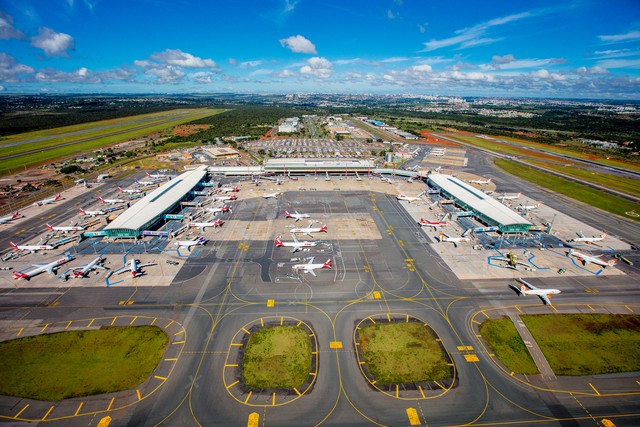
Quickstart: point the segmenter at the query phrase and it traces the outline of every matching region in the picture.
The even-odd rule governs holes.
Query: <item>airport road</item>
[[[562,288],[553,307],[543,306],[536,297],[517,297],[508,287],[510,280],[460,281],[453,276],[418,227],[393,196],[380,193],[320,192],[288,192],[277,200],[240,199],[227,219],[252,220],[256,225],[277,218],[284,209],[297,208],[328,224],[330,232],[317,236],[325,243],[302,255],[274,246],[272,240],[249,240],[250,226],[238,240],[212,239],[194,258],[187,261],[170,287],[132,287],[7,290],[0,294],[0,322],[2,335],[21,332],[64,329],[67,324],[155,324],[165,329],[172,340],[164,360],[151,378],[134,391],[55,403],[0,397],[0,415],[3,421],[46,420],[49,426],[95,426],[102,417],[109,415],[117,426],[160,425],[245,425],[254,412],[261,426],[329,425],[334,426],[409,425],[407,409],[415,409],[421,425],[436,426],[468,425],[593,426],[606,416],[620,426],[640,424],[639,387],[633,374],[570,378],[512,375],[494,359],[478,337],[478,326],[486,317],[499,317],[507,313],[604,312],[639,313],[638,273],[613,279],[560,277],[544,281],[544,286]],[[428,324],[437,333],[455,366],[456,386],[423,390],[424,397],[416,390],[377,390],[364,379],[355,355],[354,327],[368,316],[383,320],[388,315],[398,319],[411,315]],[[300,321],[311,326],[316,340],[319,365],[312,388],[300,396],[295,392],[273,394],[271,390],[244,391],[237,382],[239,360],[236,348],[251,325]],[[332,236],[336,218],[356,218],[371,217],[383,238],[369,239],[366,235]],[[331,256],[336,269],[290,277],[292,259],[315,254],[317,263]],[[272,225],[269,234],[287,232]]]

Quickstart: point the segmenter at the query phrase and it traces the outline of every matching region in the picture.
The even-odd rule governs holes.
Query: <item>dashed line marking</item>
[[[136,392],[138,400],[141,400],[141,396],[140,391],[139,389],[136,389]]]
[[[23,407],[13,418],[16,419],[31,405],[29,404],[25,404],[27,405]]]
[[[18,332],[16,336],[20,336],[24,329],[25,328],[20,328],[20,330]]]
[[[78,415],[84,404],[84,402],[81,402],[78,407],[74,415],[74,416],[78,416]]]
[[[110,402],[108,406],[107,410],[108,412],[111,408],[115,400],[115,397],[113,397]]]
[[[54,408],[54,406],[51,406],[44,416],[43,415],[42,421],[44,421],[47,417],[53,410]]]

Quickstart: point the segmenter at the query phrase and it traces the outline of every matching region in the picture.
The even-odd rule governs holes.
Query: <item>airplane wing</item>
[[[579,237],[580,238],[584,238],[585,236],[582,232],[578,232],[576,233]]]
[[[157,265],[154,263],[146,263],[142,264],[138,264],[138,268],[140,268],[138,269],[150,266]]]
[[[305,232],[302,234],[307,235],[308,235],[308,236],[313,238],[313,236],[310,231]]]
[[[317,277],[317,276],[313,269],[307,269],[306,271],[311,274],[315,277]]]
[[[113,271],[113,274],[120,274],[131,271],[130,270],[130,266],[128,264],[118,269]]]
[[[300,250],[300,246],[293,246],[291,250],[291,253],[298,252],[296,251]]]
[[[549,295],[538,295],[538,296],[542,301],[545,305],[552,305],[549,297],[547,296]]]
[[[454,248],[457,248],[458,244],[459,243],[455,241],[451,242],[454,244]]]
[[[528,288],[532,290],[537,290],[538,288],[525,281],[521,279],[517,279],[517,283],[518,282],[522,284]]]

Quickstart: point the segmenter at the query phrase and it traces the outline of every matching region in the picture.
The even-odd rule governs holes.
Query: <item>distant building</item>
[[[235,158],[240,156],[239,152],[234,149],[226,147],[218,147],[214,148],[205,148],[205,151],[213,157],[216,158]]]
[[[295,133],[299,131],[299,118],[295,117],[291,118],[289,118],[285,119],[283,123],[278,126],[278,132],[281,133]]]

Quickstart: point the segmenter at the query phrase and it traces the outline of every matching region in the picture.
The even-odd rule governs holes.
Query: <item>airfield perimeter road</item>
[[[414,409],[421,425],[436,426],[469,425],[594,426],[607,417],[620,426],[640,425],[640,387],[634,374],[570,378],[513,375],[496,362],[478,337],[477,326],[486,318],[509,314],[571,312],[640,313],[640,295],[637,271],[630,269],[628,276],[548,279],[543,285],[564,289],[553,307],[542,306],[537,298],[517,298],[505,280],[458,281],[428,243],[428,239],[393,196],[377,192],[363,193],[344,191],[290,191],[275,199],[240,197],[222,230],[209,232],[210,242],[192,254],[170,286],[91,288],[76,286],[64,289],[24,287],[0,292],[0,333],[16,336],[101,325],[157,325],[165,329],[172,341],[155,374],[136,390],[52,403],[5,397],[0,398],[0,421],[18,425],[28,420],[52,426],[94,426],[107,415],[113,418],[111,426],[165,425],[178,426],[213,426],[410,425],[407,409]],[[388,394],[374,389],[364,380],[354,353],[353,334],[357,322],[370,316],[383,319],[387,316],[402,319],[413,315],[434,329],[453,360],[457,381],[454,388],[415,391],[391,389]],[[301,321],[311,326],[318,343],[318,367],[312,389],[302,393],[244,392],[237,381],[237,348],[250,325]],[[316,236],[323,243],[303,255],[291,254],[287,248],[274,248],[272,237],[288,231],[279,221],[284,208],[310,213],[313,219],[328,223],[329,233]],[[318,276],[290,277],[292,259],[314,254],[318,263],[333,258],[335,269],[317,271]],[[373,220],[377,229],[335,235],[337,220],[355,225],[364,219]],[[256,228],[266,227],[267,239],[251,239]],[[216,238],[233,232],[237,239]],[[373,179],[370,186],[384,185]]]

